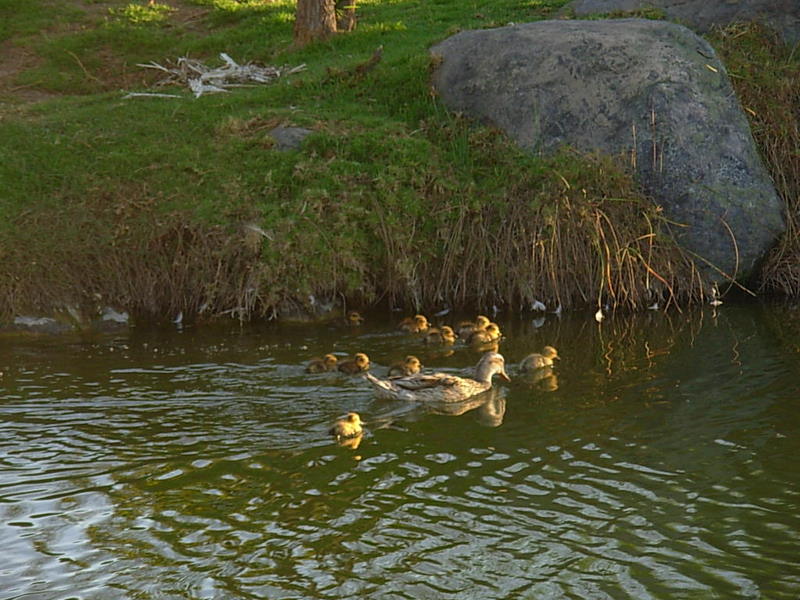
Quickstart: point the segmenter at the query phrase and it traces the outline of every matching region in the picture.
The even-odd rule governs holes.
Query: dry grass
[[[408,304],[421,308],[432,304],[465,307],[509,306],[524,309],[539,300],[550,307],[574,308],[589,305],[607,305],[636,310],[655,304],[680,306],[704,298],[703,282],[693,262],[664,232],[660,210],[639,196],[632,182],[607,160],[565,153],[553,159],[549,168],[504,187],[497,197],[477,201],[466,188],[460,201],[454,201],[447,192],[429,194],[431,210],[421,220],[393,222],[378,202],[374,208],[380,219],[379,233],[385,254],[384,288],[392,304]],[[420,250],[429,247],[431,238],[440,240],[435,253],[421,254]],[[432,219],[436,224],[436,231],[419,234]]]
[[[764,262],[760,279],[760,291],[773,291],[793,297],[800,295],[800,50],[783,45],[774,33],[754,24],[731,26],[715,33],[713,40],[726,62],[732,82],[749,119],[754,137],[779,193],[786,206],[787,231],[780,243],[773,249]]]
[[[260,242],[253,243],[252,232],[243,227],[229,227],[194,224],[181,212],[163,213],[157,207],[157,199],[142,188],[121,191],[112,197],[105,195],[86,201],[66,205],[60,212],[24,214],[25,224],[16,229],[16,234],[34,235],[38,232],[52,232],[45,241],[13,237],[13,244],[3,243],[5,250],[0,276],[4,293],[0,295],[0,314],[10,315],[32,310],[52,311],[69,305],[80,307],[88,314],[105,305],[123,307],[140,316],[171,318],[181,312],[189,316],[231,313],[242,318],[254,316],[260,306],[269,306],[275,299],[261,297],[263,268],[259,261]],[[246,223],[246,215],[240,215],[234,222]]]
[[[488,199],[472,184],[453,190],[454,183],[420,178],[420,210],[401,213],[386,204],[385,184],[354,180],[348,197],[335,201],[325,194],[317,207],[309,190],[302,196],[303,209],[267,227],[256,207],[221,216],[222,225],[199,224],[182,212],[164,212],[165,201],[142,184],[61,204],[62,211],[22,215],[24,224],[5,233],[0,313],[8,315],[30,310],[51,310],[74,304],[90,311],[105,304],[124,308],[141,317],[168,319],[181,312],[189,319],[223,314],[249,320],[289,306],[308,308],[309,298],[343,297],[361,306],[382,301],[416,307],[444,306],[528,308],[536,300],[566,309],[597,304],[636,309],[654,304],[680,306],[703,297],[703,286],[691,261],[660,230],[660,213],[648,202],[637,198],[633,184],[606,161],[562,154],[540,172],[521,177]],[[25,240],[40,231],[54,231],[47,239]],[[510,144],[497,134],[490,144]],[[504,149],[493,145],[492,155],[502,155]]]

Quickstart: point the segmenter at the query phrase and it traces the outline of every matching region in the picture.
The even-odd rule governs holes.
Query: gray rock
[[[698,0],[575,0],[565,7],[580,18],[592,14],[604,14],[618,11],[627,12],[643,9],[657,9],[662,11],[668,19],[681,23],[700,33],[708,32],[715,26],[725,26],[729,24],[756,21],[777,31],[787,44],[796,44],[800,42],[800,2],[796,0],[732,0],[720,1]]]
[[[279,126],[270,130],[269,134],[276,142],[275,148],[280,151],[296,150],[300,148],[304,139],[313,132],[308,129],[297,127],[287,127]]]
[[[33,333],[56,334],[60,334],[74,331],[74,327],[68,324],[51,317],[36,317],[20,315],[13,319],[12,330],[23,331]]]
[[[663,207],[666,217],[684,226],[674,228],[682,245],[726,273],[745,280],[785,228],[782,204],[758,155],[746,119],[731,88],[724,67],[708,43],[684,27],[667,22],[636,19],[594,21],[545,21],[488,30],[468,31],[452,36],[430,50],[442,59],[432,79],[435,87],[447,107],[498,126],[529,151],[549,153],[566,144],[583,151],[627,157],[645,191]],[[705,274],[712,280],[724,280],[713,267]]]

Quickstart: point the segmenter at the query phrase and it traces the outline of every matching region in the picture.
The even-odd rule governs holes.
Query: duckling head
[[[484,330],[489,336],[491,341],[499,340],[502,335],[499,326],[495,323],[491,322],[486,325]]]
[[[476,329],[485,329],[491,322],[489,318],[483,315],[478,315],[475,321],[475,325]]]
[[[359,325],[364,322],[364,317],[357,311],[352,310],[347,313],[346,318],[347,323],[351,325]]]
[[[335,368],[338,362],[338,358],[334,355],[329,353],[324,355],[322,359],[323,363],[328,370],[331,370]]]
[[[420,331],[426,331],[429,327],[429,323],[427,319],[424,315],[419,314],[414,316],[414,326]]]
[[[368,369],[370,365],[369,357],[364,353],[356,353],[354,356],[354,361],[357,366],[364,370]]]
[[[557,350],[553,347],[548,345],[543,348],[542,352],[542,356],[551,360],[556,359],[560,360]]]
[[[417,357],[413,355],[408,355],[404,360],[404,365],[407,371],[411,373],[418,373],[422,367],[421,363]]]

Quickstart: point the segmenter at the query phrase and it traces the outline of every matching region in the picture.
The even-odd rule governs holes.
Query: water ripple
[[[751,358],[735,362],[720,328],[708,329],[709,343],[693,330],[681,352],[647,360],[601,354],[631,369],[620,373],[590,356],[591,344],[558,342],[568,360],[559,366],[559,387],[545,393],[515,382],[503,390],[503,421],[488,428],[472,415],[442,415],[407,405],[376,402],[362,380],[334,373],[306,377],[301,366],[312,353],[350,354],[368,344],[378,366],[422,349],[417,340],[376,329],[364,335],[332,329],[330,333],[242,332],[204,344],[188,331],[127,342],[71,346],[67,353],[48,348],[0,349],[4,391],[0,406],[0,600],[130,597],[153,598],[382,598],[525,599],[796,598],[800,593],[797,532],[800,527],[800,497],[794,457],[800,449],[800,422],[795,385],[797,369],[783,354],[764,349],[771,339],[752,334],[753,348],[736,343]],[[326,434],[330,420],[349,410],[362,412],[371,426],[357,448],[338,447]],[[438,364],[454,372],[475,362],[468,349],[461,348]],[[510,357],[530,340],[509,340],[504,353]]]

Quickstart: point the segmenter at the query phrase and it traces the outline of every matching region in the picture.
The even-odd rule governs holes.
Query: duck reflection
[[[457,417],[471,412],[478,423],[483,426],[490,427],[497,427],[502,425],[506,409],[506,390],[502,388],[491,388],[486,391],[458,402],[438,402],[434,401],[423,403],[399,403],[387,410],[383,401],[383,411],[369,420],[377,425],[373,428],[397,428],[400,421],[406,422],[418,420],[425,415],[432,414]]]

